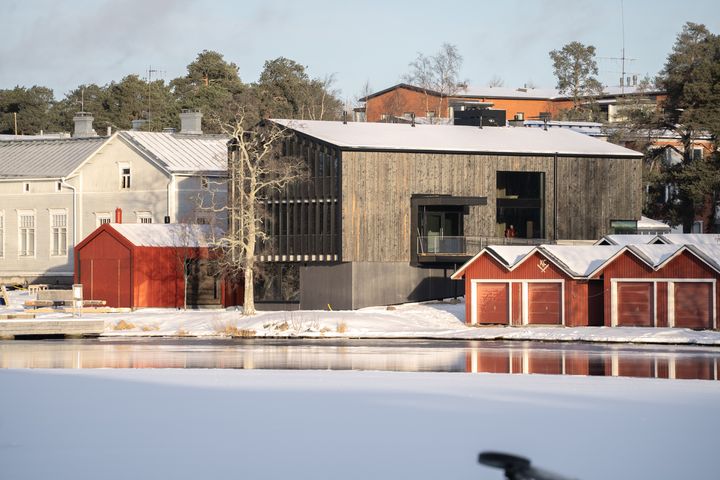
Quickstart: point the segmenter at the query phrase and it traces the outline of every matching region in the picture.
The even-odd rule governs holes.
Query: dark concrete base
[[[453,269],[418,267],[414,267],[404,262],[351,262],[325,266],[306,266],[300,268],[301,309],[356,309],[370,306],[396,304],[415,301],[425,301],[460,296],[464,295],[464,286],[462,282],[451,280]]]

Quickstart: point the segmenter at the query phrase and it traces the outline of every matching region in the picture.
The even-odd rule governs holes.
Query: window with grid
[[[120,170],[121,174],[121,189],[129,189],[131,185],[131,170],[129,165],[123,165]]]
[[[19,229],[19,256],[35,256],[35,218],[34,214],[20,214],[18,223]]]
[[[67,255],[67,213],[51,213],[51,255],[56,256],[62,256]]]

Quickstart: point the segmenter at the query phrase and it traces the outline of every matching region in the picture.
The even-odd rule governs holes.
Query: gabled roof
[[[666,243],[657,235],[627,234],[609,234],[611,235],[606,235],[596,242],[595,245],[624,245],[649,244]]]
[[[720,245],[701,244],[697,245],[682,245],[648,244],[646,245],[603,245],[581,246],[542,245],[535,247],[488,246],[459,268],[450,278],[457,280],[464,276],[466,269],[483,255],[488,255],[498,260],[509,271],[516,268],[537,252],[544,256],[569,276],[575,278],[589,278],[596,275],[616,258],[626,252],[634,256],[647,265],[655,270],[659,269],[686,250],[720,274]]]
[[[548,129],[504,127],[494,127],[480,128],[472,126],[440,125],[416,125],[358,122],[323,121],[303,120],[273,119],[272,121],[287,128],[343,149],[374,151],[402,151],[513,154],[568,155],[605,157],[641,158],[641,153],[565,129]]]
[[[720,245],[720,234],[694,234],[684,233],[682,234],[663,234],[661,237],[669,243],[676,244],[703,244]]]
[[[69,175],[108,141],[108,137],[94,137],[92,138],[54,139],[7,141],[0,142],[0,178],[10,179],[33,178],[62,178]]]
[[[603,246],[594,245],[590,246],[572,246],[550,245],[543,245],[541,251],[544,253],[567,273],[574,277],[589,277],[622,251],[624,247],[615,245]]]
[[[220,135],[194,135],[160,132],[124,131],[119,134],[122,139],[138,151],[151,159],[172,173],[212,173],[224,176],[227,172],[227,146],[228,138]]]
[[[151,247],[178,247],[199,248],[213,246],[222,235],[221,231],[208,225],[182,224],[106,224],[111,228],[131,242],[134,246]]]

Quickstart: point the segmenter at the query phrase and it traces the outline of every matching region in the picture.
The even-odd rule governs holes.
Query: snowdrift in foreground
[[[0,461],[3,479],[71,478],[78,480],[145,478],[199,479],[473,479],[500,480],[501,472],[477,465],[477,453],[488,449],[527,455],[535,465],[582,480],[717,478],[717,433],[720,429],[720,389],[717,382],[617,378],[327,371],[202,370],[0,370]]]
[[[105,314],[84,314],[83,319],[97,318],[105,321],[105,336],[220,336],[364,338],[421,338],[444,339],[570,341],[705,345],[720,345],[720,331],[695,331],[687,329],[628,327],[539,327],[465,326],[465,303],[445,302],[410,303],[391,307],[371,307],[353,311],[291,311],[259,312],[256,316],[246,317],[238,310],[204,310],[142,309],[129,313]],[[14,309],[24,301],[28,293],[13,292]],[[69,317],[69,314],[40,314],[46,318]]]

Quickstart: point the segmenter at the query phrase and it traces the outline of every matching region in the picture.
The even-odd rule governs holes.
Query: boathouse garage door
[[[557,325],[562,323],[562,283],[528,283],[527,287],[528,291],[527,296],[527,324],[550,324]]]
[[[673,323],[675,327],[713,329],[713,283],[709,282],[673,282],[674,319]]]
[[[652,282],[617,282],[617,326],[654,326],[654,286]]]
[[[508,316],[509,310],[508,306],[509,296],[509,283],[477,283],[475,288],[474,323],[508,324]]]

